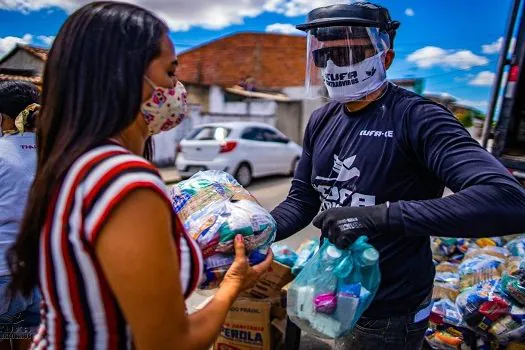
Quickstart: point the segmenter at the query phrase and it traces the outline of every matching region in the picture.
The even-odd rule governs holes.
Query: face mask
[[[379,53],[356,64],[343,67],[336,66],[330,59],[327,63],[327,66],[322,71],[324,82],[329,94],[330,98],[341,103],[345,103],[359,100],[380,88],[386,80],[386,73],[383,61],[383,53]]]
[[[182,83],[178,82],[175,88],[165,88],[156,86],[150,79],[144,77],[145,80],[153,89],[152,97],[141,105],[141,110],[149,130],[150,135],[154,135],[164,131],[170,130],[180,124],[187,114],[187,96],[186,91]]]

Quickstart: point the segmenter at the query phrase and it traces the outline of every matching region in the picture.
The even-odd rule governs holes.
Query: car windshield
[[[200,141],[209,140],[222,141],[228,137],[231,131],[231,129],[223,127],[216,127],[206,126],[208,127],[203,127],[195,129],[186,139],[189,140],[202,140]]]

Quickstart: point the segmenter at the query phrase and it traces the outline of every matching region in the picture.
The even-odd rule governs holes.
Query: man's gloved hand
[[[388,233],[388,204],[363,207],[342,207],[329,209],[317,215],[313,221],[313,225],[321,230],[323,235],[327,237],[331,243],[335,244],[338,248],[345,249],[351,245],[357,238],[363,235],[370,236],[380,233]]]

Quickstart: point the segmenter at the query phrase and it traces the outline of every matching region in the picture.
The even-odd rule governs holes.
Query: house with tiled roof
[[[176,77],[187,87],[189,103],[199,104],[202,109],[202,116],[223,119],[255,119],[261,121],[270,121],[294,140],[300,141],[304,129],[312,111],[321,105],[321,101],[304,100],[304,85],[306,61],[306,38],[301,36],[267,33],[247,33],[241,32],[220,38],[184,52],[178,55],[179,64]]]
[[[42,82],[42,77],[45,64],[47,57],[48,50],[28,45],[17,44],[13,49],[0,59],[0,80],[18,80],[29,81],[41,87]]]

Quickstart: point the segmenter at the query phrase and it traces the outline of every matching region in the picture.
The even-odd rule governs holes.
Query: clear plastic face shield
[[[330,100],[344,103],[359,101],[375,100],[378,96],[369,96],[382,88],[386,82],[385,56],[390,47],[390,38],[386,32],[381,32],[379,28],[356,26],[333,26],[331,27],[309,29],[307,37],[307,62],[305,86],[307,97],[312,98],[324,97]]]

